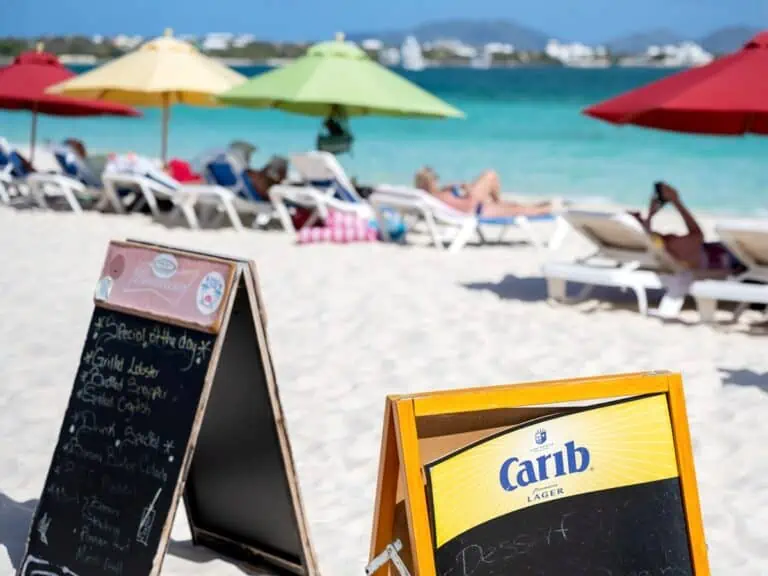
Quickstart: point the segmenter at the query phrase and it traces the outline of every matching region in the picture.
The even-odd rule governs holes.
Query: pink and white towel
[[[327,242],[338,243],[365,242],[373,242],[378,240],[378,231],[365,220],[355,214],[336,211],[329,211],[329,216],[322,226],[314,227],[305,227],[298,231],[298,243],[302,244]]]

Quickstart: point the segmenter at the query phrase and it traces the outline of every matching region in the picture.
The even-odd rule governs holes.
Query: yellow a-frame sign
[[[651,372],[478,388],[388,397],[386,401],[370,557],[369,575],[392,576],[397,564],[404,563],[407,571],[416,576],[436,576],[434,538],[425,483],[425,464],[526,421],[571,412],[586,406],[652,395],[663,395],[666,399],[687,534],[692,575],[710,576],[681,375],[667,372]],[[392,555],[393,549],[396,562],[390,564],[381,559],[386,555]]]

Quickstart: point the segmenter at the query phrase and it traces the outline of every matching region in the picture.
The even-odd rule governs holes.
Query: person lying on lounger
[[[30,161],[16,150],[12,150],[12,163],[16,164],[15,168],[12,172],[13,176],[20,177],[36,172],[36,170]]]
[[[500,195],[501,185],[497,174],[491,170],[487,170],[471,183],[465,183],[446,185],[441,185],[437,174],[429,167],[424,167],[416,173],[414,180],[415,187],[425,191],[438,198],[446,204],[460,211],[485,217],[528,216],[542,215],[551,213],[554,207],[551,202],[545,202],[529,205],[521,204],[501,199]]]
[[[103,166],[99,166],[88,153],[85,143],[81,140],[74,138],[68,138],[63,141],[63,146],[73,154],[77,159],[77,165],[73,168],[76,173],[76,177],[86,185],[97,188],[101,188],[101,183],[100,179],[97,175],[103,171]]]
[[[270,188],[275,185],[279,184],[287,177],[288,171],[288,162],[285,158],[278,156],[272,156],[267,163],[260,170],[247,169],[246,174],[254,190],[266,201],[270,200],[268,193]]]
[[[726,275],[745,270],[744,265],[720,242],[705,242],[703,233],[699,224],[681,200],[679,193],[671,186],[664,182],[657,182],[654,186],[654,191],[649,202],[647,214],[645,218],[638,212],[630,212],[664,249],[668,254],[691,270],[719,272]],[[686,226],[687,233],[682,235],[658,233],[652,229],[652,218],[666,205],[671,205],[677,210]]]
[[[252,154],[259,149],[250,143],[240,140],[231,142],[228,148],[230,153],[238,157],[245,167],[245,176],[249,179],[252,189],[265,201],[270,201],[268,192],[271,187],[282,182],[288,176],[288,160],[280,156],[273,155],[269,160],[262,168],[257,170],[250,168],[250,163]]]

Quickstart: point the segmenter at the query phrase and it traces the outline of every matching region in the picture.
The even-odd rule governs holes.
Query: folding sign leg
[[[710,575],[706,542],[693,457],[690,448],[692,444],[688,426],[684,392],[681,378],[679,374],[669,375],[669,396],[670,412],[676,448],[684,508],[688,525],[688,529],[694,573],[698,576],[706,576]]]
[[[382,435],[376,503],[374,512],[373,535],[370,553],[370,557],[372,564],[375,557],[381,553],[394,538],[395,509],[397,502],[397,488],[400,469],[395,428],[393,402],[388,398],[386,402]],[[379,566],[374,571],[378,570]]]

